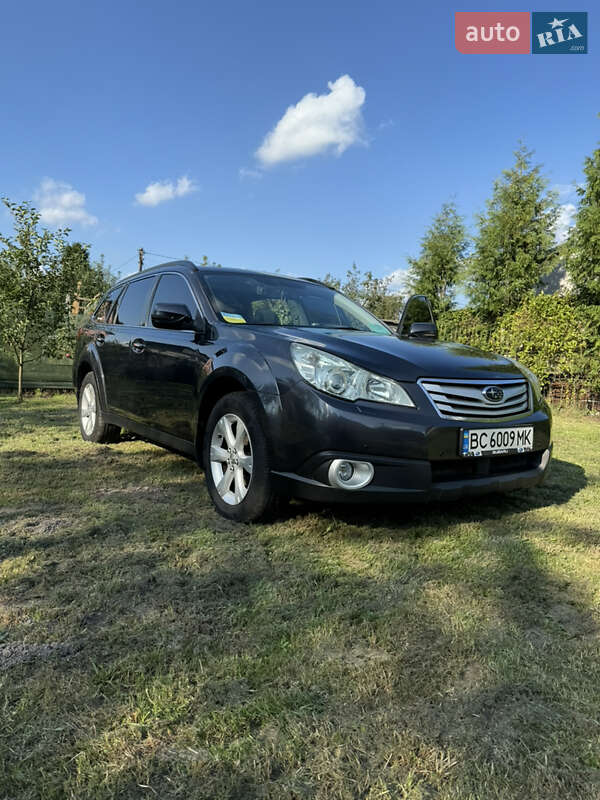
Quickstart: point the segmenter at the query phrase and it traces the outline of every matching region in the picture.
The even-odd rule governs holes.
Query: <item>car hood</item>
[[[263,327],[259,335],[282,338],[320,348],[378,374],[398,380],[415,381],[420,378],[445,378],[465,380],[496,380],[522,378],[522,372],[507,358],[458,343],[402,339],[392,336],[386,336],[365,332],[332,329],[272,328]]]

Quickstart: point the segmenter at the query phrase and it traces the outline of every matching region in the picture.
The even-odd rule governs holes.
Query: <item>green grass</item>
[[[20,407],[11,397],[0,397],[0,798],[266,798],[555,799],[600,797],[600,423],[579,415],[557,414],[553,470],[544,488],[444,506],[373,508],[323,508],[293,503],[287,516],[270,525],[237,525],[221,519],[211,508],[201,473],[191,462],[141,442],[127,441],[111,447],[87,445],[79,439],[72,395],[28,399]]]

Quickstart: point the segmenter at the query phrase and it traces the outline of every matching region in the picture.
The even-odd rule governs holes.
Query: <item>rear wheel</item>
[[[99,443],[113,443],[119,441],[120,427],[105,423],[99,401],[98,387],[94,374],[90,371],[84,378],[80,387],[78,409],[81,435],[84,440]]]
[[[215,506],[222,515],[232,520],[248,522],[256,520],[274,512],[279,499],[273,488],[270,470],[268,442],[262,425],[260,408],[257,398],[249,392],[236,392],[227,395],[217,402],[210,415],[206,427],[203,450],[203,460],[208,491]]]

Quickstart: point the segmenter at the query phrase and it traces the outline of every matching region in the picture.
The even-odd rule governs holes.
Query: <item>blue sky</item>
[[[320,276],[329,271],[341,275],[354,261],[381,276],[406,267],[406,255],[417,254],[420,236],[442,203],[453,196],[470,223],[489,195],[494,178],[510,163],[518,138],[534,149],[551,183],[562,186],[581,179],[582,162],[600,140],[598,77],[600,30],[592,7],[589,16],[589,54],[576,56],[462,55],[454,49],[454,11],[498,10],[497,2],[458,7],[442,2],[420,3],[155,2],[143,3],[9,3],[3,7],[0,88],[2,103],[0,193],[14,200],[35,199],[48,224],[70,223],[73,239],[91,243],[94,257],[104,252],[108,263],[126,275],[134,269],[137,247],[171,257],[208,257],[228,265]],[[510,6],[507,10],[530,11],[550,8]],[[7,232],[9,220],[0,214],[0,229]],[[587,9],[564,3],[560,11]],[[164,260],[148,255],[147,266]],[[573,202],[564,189],[562,203]]]

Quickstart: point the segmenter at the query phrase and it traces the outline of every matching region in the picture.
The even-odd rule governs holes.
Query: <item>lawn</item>
[[[229,524],[212,510],[200,470],[191,462],[137,440],[101,447],[80,441],[71,395],[27,399],[20,407],[12,397],[0,397],[0,799],[41,798],[290,798],[531,799],[600,798],[600,422],[574,413],[556,414],[555,462],[544,488],[443,506],[367,508],[291,505],[285,516],[268,525]]]

